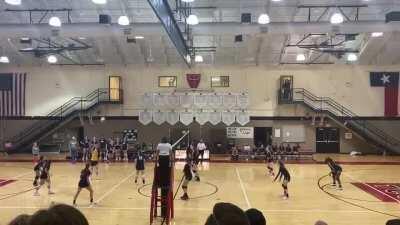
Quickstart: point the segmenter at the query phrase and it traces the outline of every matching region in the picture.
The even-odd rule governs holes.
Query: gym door
[[[316,152],[319,153],[340,153],[340,136],[339,129],[330,127],[326,128],[324,127],[320,127],[322,128],[316,128]]]

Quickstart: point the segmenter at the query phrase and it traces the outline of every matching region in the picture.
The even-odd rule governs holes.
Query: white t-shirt
[[[206,143],[200,142],[197,144],[197,149],[200,151],[208,149],[207,148],[205,144]]]
[[[166,156],[170,155],[171,151],[172,151],[172,147],[170,143],[159,143],[157,147],[158,152],[159,150],[159,155]]]

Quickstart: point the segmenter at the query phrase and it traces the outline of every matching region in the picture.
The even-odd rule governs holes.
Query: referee
[[[159,188],[161,188],[161,195],[163,199],[166,199],[169,189],[170,185],[171,173],[171,169],[173,160],[173,156],[172,147],[170,143],[168,143],[168,139],[165,137],[163,137],[157,147],[156,153],[157,169],[158,176],[157,183]],[[166,216],[167,209],[166,205],[166,201],[164,201],[161,207],[161,212],[162,216]]]

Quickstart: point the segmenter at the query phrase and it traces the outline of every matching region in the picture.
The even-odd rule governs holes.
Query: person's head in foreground
[[[250,225],[250,223],[244,211],[237,206],[233,204],[229,203],[218,203],[214,205],[212,214],[208,217],[206,222],[205,225]]]
[[[262,212],[256,209],[252,208],[250,209],[248,209],[245,213],[250,223],[250,225],[266,225],[266,220]]]
[[[328,225],[326,222],[319,220],[317,221],[316,221],[315,225]]]
[[[8,225],[29,225],[29,222],[30,216],[26,214],[23,214],[18,216],[8,223]]]
[[[52,206],[48,209],[38,211],[30,217],[29,225],[90,225],[85,217],[80,211],[73,207],[68,205],[62,204],[57,204]]]
[[[391,219],[393,220],[388,220],[386,223],[386,225],[400,225],[400,219]]]

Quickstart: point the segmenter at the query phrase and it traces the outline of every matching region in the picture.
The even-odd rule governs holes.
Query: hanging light
[[[270,18],[268,14],[264,13],[265,14],[261,14],[258,19],[258,23],[261,24],[269,24],[270,22]]]
[[[92,0],[93,3],[98,4],[106,4],[107,2],[107,0]]]
[[[188,16],[186,20],[186,23],[190,25],[195,25],[199,24],[199,21],[197,16],[193,14],[192,14]]]
[[[194,0],[180,0],[183,2],[187,2],[188,3],[196,1]]]
[[[350,53],[349,55],[348,53],[347,60],[348,61],[353,62],[358,60],[358,56],[356,54],[352,53]]]
[[[191,63],[191,56],[188,54],[186,57],[186,61],[189,63]]]
[[[122,26],[126,26],[130,24],[129,18],[126,16],[120,16],[118,19],[118,24]]]
[[[1,56],[0,59],[0,63],[6,63],[6,64],[10,62],[9,58],[6,56]]]
[[[199,62],[197,63],[203,62],[203,56],[199,55],[196,55],[195,58],[195,62]]]
[[[303,54],[298,54],[296,58],[297,61],[305,61],[306,59],[305,55]]]
[[[21,0],[5,0],[6,3],[12,5],[21,5]]]
[[[57,63],[58,60],[56,56],[54,55],[49,55],[47,58],[48,63],[55,64],[53,63]]]
[[[62,24],[60,18],[55,16],[54,16],[50,18],[49,21],[49,25],[55,27],[61,27]]]
[[[383,32],[373,32],[372,34],[371,32],[371,37],[379,37],[383,36]]]
[[[330,21],[333,24],[340,24],[344,22],[344,18],[342,14],[340,13],[335,13],[331,16]]]

